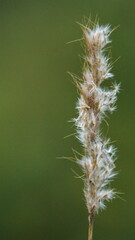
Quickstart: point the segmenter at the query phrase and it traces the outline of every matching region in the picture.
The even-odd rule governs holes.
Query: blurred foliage
[[[79,150],[79,142],[73,137],[64,139],[64,136],[74,132],[74,127],[67,121],[76,115],[75,104],[77,97],[76,90],[67,71],[81,75],[82,60],[78,56],[84,53],[80,42],[65,44],[72,40],[81,38],[82,34],[80,27],[75,22],[82,22],[83,16],[87,17],[91,14],[94,18],[97,13],[102,24],[109,23],[114,27],[120,24],[119,28],[112,34],[112,50],[113,60],[122,57],[114,66],[113,70],[116,82],[121,82],[121,91],[118,102],[118,111],[108,118],[109,128],[103,123],[104,132],[113,140],[117,140],[114,144],[118,149],[117,170],[120,172],[113,185],[118,191],[126,193],[120,196],[127,201],[117,199],[108,205],[108,209],[99,214],[96,218],[94,230],[94,240],[109,240],[133,240],[134,236],[135,194],[134,189],[135,173],[134,144],[135,132],[134,128],[135,116],[134,106],[135,98],[135,83],[134,79],[135,71],[135,30],[134,26],[135,18],[134,10],[135,6],[135,0],[70,0],[66,1],[54,0],[0,0],[0,210],[0,240],[11,240],[15,239],[22,240],[52,239],[77,240],[87,239],[87,212],[82,191],[83,183],[74,177],[73,169],[78,172],[78,168],[71,162],[56,157],[63,156],[72,156],[72,148]]]

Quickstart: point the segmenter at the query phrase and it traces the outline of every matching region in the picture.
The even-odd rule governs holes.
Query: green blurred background
[[[103,126],[105,134],[115,141],[115,145],[118,149],[117,169],[120,173],[112,185],[125,194],[120,196],[127,201],[117,199],[109,204],[107,210],[100,213],[95,219],[94,234],[94,240],[134,240],[135,196],[134,186],[135,180],[135,167],[134,146],[135,130],[134,126],[135,118],[135,13],[135,0],[130,0],[48,0],[0,0],[0,240],[51,240],[55,239],[62,240],[87,240],[87,212],[82,191],[83,183],[74,177],[72,170],[79,171],[76,165],[69,161],[57,158],[61,156],[72,156],[72,147],[79,151],[80,145],[73,136],[64,140],[64,136],[74,132],[74,126],[67,121],[76,116],[75,107],[77,96],[76,90],[67,71],[81,75],[82,60],[78,56],[84,54],[80,42],[70,44],[66,42],[82,37],[81,29],[75,22],[82,22],[84,16],[88,17],[91,13],[93,19],[97,13],[102,24],[109,23],[114,27],[120,24],[119,28],[112,34],[112,50],[113,60],[121,56],[120,60],[114,65],[113,71],[116,81],[121,83],[121,90],[117,104],[119,109],[107,120],[110,124],[108,130],[107,125]]]

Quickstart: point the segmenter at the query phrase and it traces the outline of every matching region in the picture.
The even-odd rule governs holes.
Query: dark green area
[[[119,110],[109,117],[109,128],[104,124],[104,132],[113,140],[117,140],[114,144],[118,149],[117,170],[120,172],[113,185],[118,191],[126,193],[120,196],[127,201],[117,199],[109,204],[107,210],[100,213],[95,219],[94,234],[94,240],[134,240],[135,193],[134,189],[135,175],[135,149],[134,145],[135,133],[134,123],[135,119],[135,15],[135,1],[131,0],[60,0],[0,0],[0,240],[87,240],[87,212],[82,191],[83,187],[82,181],[74,178],[74,174],[71,170],[80,171],[72,162],[56,158],[60,156],[72,156],[72,148],[79,150],[79,142],[73,137],[63,139],[63,137],[74,132],[74,127],[68,121],[76,115],[75,104],[77,97],[76,90],[67,71],[73,72],[81,76],[81,60],[77,55],[84,55],[80,42],[68,44],[66,42],[82,37],[81,29],[75,22],[82,22],[83,17],[99,15],[101,24],[109,23],[114,27],[120,24],[119,28],[112,34],[112,48],[113,60],[121,56],[120,60],[114,65],[113,72],[116,76],[115,80],[121,83],[121,91],[117,104]]]

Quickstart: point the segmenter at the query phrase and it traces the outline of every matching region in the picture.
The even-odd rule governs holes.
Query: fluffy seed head
[[[110,43],[110,36],[111,30],[109,25],[105,26],[101,26],[97,25],[93,27],[87,27],[83,30],[85,42],[87,50],[87,55],[85,58],[85,66],[82,77],[83,81],[78,84],[78,88],[80,93],[78,101],[76,106],[78,113],[78,117],[74,121],[77,128],[77,136],[81,143],[83,147],[84,151],[84,156],[80,159],[76,160],[83,170],[85,176],[84,183],[84,192],[87,206],[89,214],[93,214],[97,213],[100,208],[105,208],[104,200],[111,200],[115,195],[114,190],[107,187],[108,185],[116,174],[114,171],[115,166],[114,162],[116,158],[115,155],[115,149],[109,143],[109,139],[105,140],[102,136],[100,129],[100,125],[107,112],[112,112],[115,110],[115,106],[116,96],[119,90],[119,84],[113,84],[110,89],[102,88],[101,84],[104,80],[112,78],[113,74],[110,72],[111,68],[110,60],[105,54],[105,49],[106,45]]]

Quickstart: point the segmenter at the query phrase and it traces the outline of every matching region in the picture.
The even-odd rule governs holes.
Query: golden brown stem
[[[93,232],[93,228],[94,218],[94,214],[92,210],[91,213],[89,216],[89,221],[88,234],[88,240],[92,240]]]

